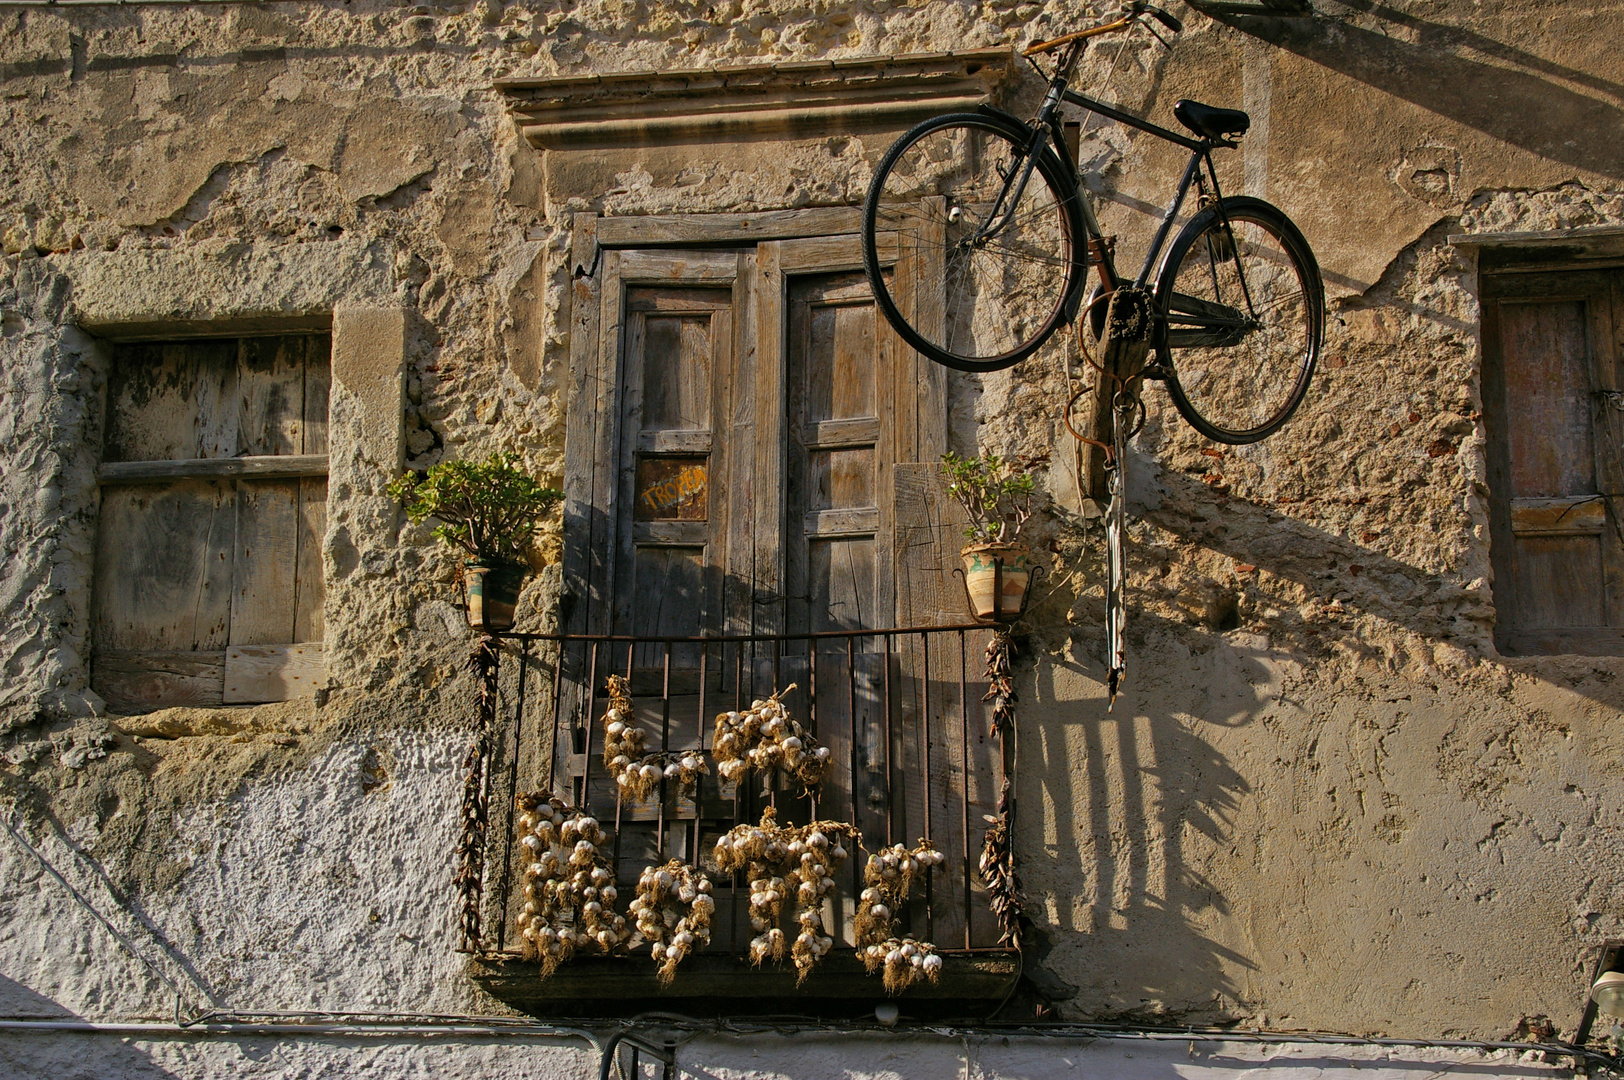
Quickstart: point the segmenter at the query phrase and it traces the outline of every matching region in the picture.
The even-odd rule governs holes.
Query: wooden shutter
[[[109,385],[94,596],[93,686],[115,709],[131,711],[167,706],[278,700],[312,691],[321,674],[324,588],[320,549],[325,525],[329,339],[323,335],[120,346]]]
[[[1507,654],[1619,652],[1624,646],[1624,546],[1620,544],[1621,472],[1617,346],[1614,335],[1618,273],[1612,270],[1557,274],[1504,274],[1484,277],[1485,411],[1491,439],[1492,543],[1496,576],[1497,643]]]

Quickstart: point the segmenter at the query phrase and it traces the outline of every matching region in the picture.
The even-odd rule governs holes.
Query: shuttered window
[[[1618,331],[1624,327],[1624,275],[1615,269],[1565,273],[1531,272],[1488,274],[1483,277],[1484,407],[1488,427],[1497,646],[1507,654],[1573,653],[1608,654],[1624,652],[1624,563],[1619,498],[1624,492],[1624,398],[1620,395]]]
[[[117,345],[108,388],[101,482],[101,505],[93,587],[93,687],[117,711],[134,712],[175,705],[212,705],[282,700],[311,693],[323,675],[323,585],[321,541],[325,528],[330,337],[307,335]]]

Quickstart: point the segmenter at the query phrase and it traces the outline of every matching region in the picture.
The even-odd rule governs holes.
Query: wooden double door
[[[686,229],[716,247],[603,247],[594,254],[594,274],[577,278],[572,334],[577,378],[566,466],[566,629],[574,633],[659,638],[722,636],[743,640],[722,647],[651,641],[600,646],[596,680],[584,669],[574,681],[588,700],[569,704],[577,730],[571,755],[590,751],[589,718],[605,672],[631,673],[634,696],[649,707],[650,748],[699,746],[703,715],[795,683],[792,711],[817,720],[823,741],[846,759],[880,727],[889,641],[874,637],[774,640],[799,635],[961,622],[963,615],[939,602],[945,590],[914,587],[920,576],[941,579],[943,525],[908,509],[922,503],[904,498],[899,526],[898,479],[933,472],[946,444],[945,373],[904,347],[879,314],[862,271],[855,211],[819,212],[849,225],[847,232],[719,246],[735,237],[739,219],[720,217]],[[917,285],[932,269],[892,242],[884,255],[902,293],[930,302]],[[848,772],[830,788],[828,809],[851,804],[854,781]],[[592,795],[613,801],[613,789],[588,775]],[[886,753],[873,746],[857,755],[878,768]]]
[[[604,251],[600,340],[615,375],[616,400],[603,410],[609,425],[600,444],[615,462],[596,491],[602,500],[601,550],[594,550],[583,629],[640,636],[793,634],[886,627],[896,624],[894,468],[900,462],[935,462],[945,445],[944,378],[902,346],[872,303],[855,235],[761,243],[742,250]],[[893,263],[891,272],[910,278],[916,267]]]

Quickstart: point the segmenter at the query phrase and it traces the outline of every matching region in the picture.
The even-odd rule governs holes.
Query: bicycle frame
[[[1124,283],[1097,219],[1089,203],[1078,164],[1066,147],[1059,109],[1063,101],[1191,150],[1191,156],[1175,193],[1160,222],[1143,265],[1132,284],[1142,289],[1148,284],[1192,184],[1204,191],[1210,179],[1213,200],[1221,200],[1222,194],[1210,152],[1215,146],[1236,147],[1231,141],[1188,137],[1068,88],[1069,75],[1082,51],[1074,45],[1071,53],[1060,62],[1039,111],[1030,124],[1034,136],[1011,206],[1017,203],[1043,143],[1049,142],[1071,178],[1086,231],[1087,262],[1098,264],[1102,284],[1108,293]],[[1001,223],[994,223],[985,230],[993,233]],[[1226,217],[1225,229],[1231,229]]]

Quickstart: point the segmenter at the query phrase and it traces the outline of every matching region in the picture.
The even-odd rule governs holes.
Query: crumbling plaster
[[[453,565],[381,495],[390,469],[366,394],[334,397],[334,481],[326,553],[332,682],[313,703],[109,718],[85,679],[106,338],[171,321],[188,333],[360,309],[399,312],[400,456],[411,466],[511,447],[547,479],[561,472],[568,348],[569,214],[734,211],[855,201],[886,138],[865,136],[540,155],[522,143],[491,84],[504,77],[970,48],[1071,28],[1102,14],[1093,4],[773,0],[399,5],[360,1],[209,9],[0,10],[0,243],[0,517],[1,795],[17,831],[114,918],[190,1000],[245,1008],[494,1009],[459,980],[450,942],[449,866],[460,753],[472,706],[460,613],[445,602]],[[1576,1017],[1587,949],[1624,929],[1618,659],[1505,660],[1493,651],[1473,264],[1444,234],[1624,222],[1617,49],[1592,27],[1619,16],[1617,3],[1316,3],[1317,17],[1226,26],[1194,13],[1171,54],[1152,42],[1096,50],[1085,71],[1115,99],[1166,122],[1176,96],[1247,107],[1259,122],[1244,148],[1220,158],[1226,187],[1275,200],[1306,228],[1335,299],[1325,359],[1303,413],[1268,443],[1219,452],[1195,439],[1156,391],[1137,449],[1129,693],[1105,714],[1097,533],[1050,526],[1065,573],[1037,610],[1023,678],[1022,852],[1039,938],[1028,968],[1063,1016],[1190,1018],[1415,1035],[1507,1035],[1526,1014]],[[0,972],[15,988],[3,1010],[118,1018],[168,1016],[174,993],[115,946],[13,837],[0,836]],[[1067,459],[1057,428],[1064,376],[1031,365],[953,384],[956,443]],[[1086,134],[1083,153],[1124,251],[1141,247],[1178,164],[1171,148],[1106,125]],[[1041,84],[1025,75],[1002,98],[1021,112]],[[552,603],[543,573],[525,617]]]

